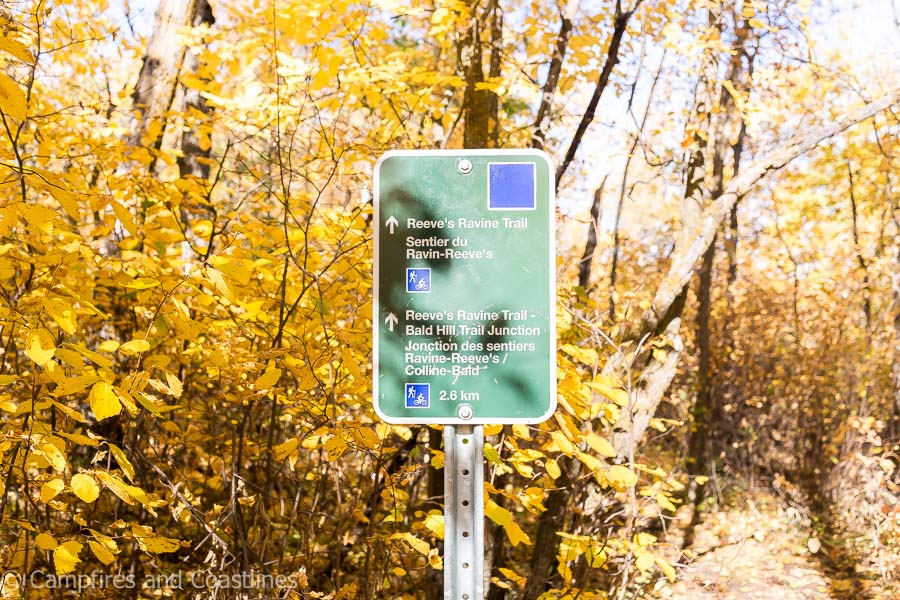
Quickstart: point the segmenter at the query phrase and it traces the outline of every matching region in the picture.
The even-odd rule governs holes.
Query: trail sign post
[[[526,150],[391,151],[379,160],[375,170],[375,208],[374,405],[380,417],[391,423],[434,424],[534,423],[548,419],[556,406],[554,205],[551,163],[542,152]]]
[[[464,150],[456,151],[396,151],[385,154],[376,164],[374,186],[375,230],[373,327],[374,404],[377,414],[387,422],[402,424],[444,424],[445,537],[444,600],[482,600],[484,587],[483,548],[483,423],[536,423],[546,420],[556,408],[555,273],[555,209],[552,164],[544,153],[532,150]]]

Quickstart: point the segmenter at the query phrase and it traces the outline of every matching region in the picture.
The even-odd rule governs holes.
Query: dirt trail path
[[[823,552],[819,541],[811,531],[811,520],[804,510],[772,495],[755,492],[750,495],[735,496],[723,507],[705,512],[695,531],[694,542],[687,553],[691,557],[679,572],[677,581],[673,584],[667,583],[655,591],[654,598],[680,600],[730,600],[734,599],[809,600],[841,599],[849,597],[825,573],[820,564],[818,553]]]

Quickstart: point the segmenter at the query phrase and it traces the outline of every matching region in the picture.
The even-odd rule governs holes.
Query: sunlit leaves
[[[510,511],[500,506],[490,499],[487,499],[485,510],[485,516],[498,525],[504,528],[510,542],[514,547],[522,543],[530,545],[531,541],[529,537],[515,521]]]
[[[72,476],[70,484],[72,490],[78,498],[87,503],[92,503],[98,499],[100,490],[94,478],[86,474],[80,473]]]
[[[54,537],[46,533],[39,533],[35,538],[35,543],[39,549],[44,550],[54,550],[58,545],[58,543]]]
[[[272,365],[270,365],[263,374],[258,377],[254,383],[254,389],[264,391],[274,386],[281,377],[282,371]]]
[[[53,559],[55,568],[57,574],[65,574],[74,571],[75,567],[82,560],[78,557],[84,545],[76,541],[68,541],[56,547],[53,551]]]
[[[150,349],[150,343],[143,339],[134,339],[136,340],[131,340],[121,345],[118,349],[121,352],[126,355],[133,355],[145,352]]]
[[[101,420],[118,415],[122,409],[122,405],[112,386],[110,384],[101,381],[92,386],[89,396],[89,402],[96,419]]]
[[[41,366],[46,366],[51,360],[54,354],[56,348],[54,339],[51,333],[45,329],[36,329],[28,332],[25,342],[25,353],[32,361]]]
[[[74,334],[77,330],[77,323],[74,309],[71,303],[59,298],[49,298],[44,301],[44,308],[62,330],[69,334]]]
[[[19,41],[5,35],[0,35],[0,50],[6,53],[25,63],[30,63],[35,59],[26,46]]]
[[[7,75],[0,73],[0,107],[0,111],[16,119],[21,121],[26,118],[27,104],[24,91],[11,79]]]
[[[620,465],[614,465],[610,467],[605,476],[606,481],[617,490],[623,491],[636,485],[638,478],[637,474],[626,466]]]
[[[136,525],[132,525],[132,533],[137,540],[140,548],[146,552],[153,554],[168,553],[177,551],[180,547],[180,540],[169,538],[155,534],[150,527]]]
[[[62,492],[65,487],[65,482],[59,478],[55,478],[45,483],[41,486],[40,495],[42,501],[46,503],[49,502]]]

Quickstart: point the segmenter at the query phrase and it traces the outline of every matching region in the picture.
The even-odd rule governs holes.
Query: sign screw
[[[464,175],[471,173],[473,167],[472,162],[468,159],[463,159],[459,161],[457,168],[459,172]]]
[[[473,410],[471,406],[466,404],[463,404],[458,407],[457,414],[460,419],[467,420],[472,418],[473,414]]]

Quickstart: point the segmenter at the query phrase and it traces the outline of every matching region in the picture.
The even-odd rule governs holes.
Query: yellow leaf
[[[485,508],[485,515],[498,525],[503,526],[513,521],[512,515],[508,510],[496,504],[492,499],[488,499]]]
[[[588,366],[593,366],[598,362],[599,356],[596,350],[589,348],[582,348],[569,344],[560,345],[560,350],[567,354],[576,360]]]
[[[148,341],[141,339],[135,339],[137,340],[132,340],[123,344],[119,347],[119,351],[127,355],[132,355],[144,352],[150,349],[150,345]]]
[[[506,509],[498,505],[492,500],[488,498],[485,509],[485,515],[503,528],[514,547],[523,542],[527,544],[531,543],[529,538],[514,521],[511,513]]]
[[[41,443],[37,450],[37,452],[45,458],[55,470],[61,472],[65,470],[67,464],[65,456],[56,445],[50,442]]]
[[[512,522],[503,527],[512,545],[516,547],[519,543],[523,543],[527,545],[531,545],[531,541],[528,535],[521,529],[517,523]]]
[[[156,535],[149,527],[134,525],[132,531],[138,542],[141,549],[149,553],[157,554],[173,552],[179,549],[181,545],[179,540]]]
[[[660,507],[673,512],[677,510],[677,508],[667,495],[661,492],[656,494],[655,498]]]
[[[49,185],[47,188],[52,196],[56,199],[60,206],[72,219],[78,220],[80,217],[78,206],[78,202],[76,196],[63,187],[55,185]]]
[[[116,216],[124,228],[133,236],[137,236],[137,228],[130,212],[123,205],[113,199],[110,203]]]
[[[444,466],[444,453],[439,450],[432,450],[430,453],[430,459],[429,463],[432,468],[437,469],[442,469]]]
[[[423,540],[408,532],[396,533],[391,536],[390,539],[400,539],[406,542],[411,547],[422,555],[426,556],[429,554],[430,548],[429,544]]]
[[[68,541],[55,548],[54,553],[54,563],[57,574],[64,574],[72,572],[80,560],[78,556],[83,546],[79,543],[74,541]]]
[[[244,285],[248,284],[253,274],[251,270],[242,265],[235,259],[231,257],[221,256],[212,256],[209,261],[214,267],[228,276],[236,280],[239,284]]]
[[[181,381],[172,373],[166,372],[165,375],[168,386],[173,396],[177,399],[181,397],[183,390],[183,386]]]
[[[133,505],[135,501],[128,491],[129,486],[115,476],[102,472],[97,472],[97,477],[106,487],[127,504]]]
[[[591,448],[600,455],[608,458],[616,456],[616,453],[609,441],[601,437],[594,432],[590,432],[584,436],[584,439]]]
[[[0,48],[15,57],[24,62],[29,63],[33,62],[33,57],[31,53],[24,44],[5,36],[0,35]]]
[[[41,533],[36,536],[35,541],[36,545],[42,550],[53,550],[58,546],[58,542],[50,535],[45,533]]]
[[[297,438],[292,438],[281,444],[276,445],[272,449],[276,462],[283,462],[290,454],[296,450],[299,445],[300,440]]]
[[[629,402],[629,397],[627,391],[623,389],[614,387],[603,381],[594,381],[585,384],[590,388],[596,391],[619,406],[627,406]]]
[[[160,285],[159,281],[153,278],[149,277],[140,277],[128,283],[125,287],[141,290],[145,289],[149,289]]]
[[[78,445],[94,447],[99,446],[99,441],[96,439],[85,435],[79,434],[62,432],[60,431],[58,435],[73,442]],[[53,403],[55,407],[59,403]]]
[[[119,348],[120,344],[117,340],[105,340],[97,346],[98,350],[105,352],[115,352]]]
[[[599,459],[589,454],[582,452],[576,450],[576,457],[595,474],[603,473],[604,469],[604,463]]]
[[[443,563],[442,559],[439,554],[437,548],[434,548],[430,550],[429,549],[428,558],[429,565],[433,568],[437,570],[443,570]]]
[[[44,366],[51,361],[56,349],[54,338],[48,330],[44,329],[34,329],[27,334],[25,352],[26,356],[40,366]]]
[[[65,484],[61,478],[56,478],[49,481],[42,486],[40,492],[42,502],[49,502],[64,490]]]
[[[86,503],[91,503],[97,500],[99,496],[99,487],[93,477],[80,473],[73,476],[70,483],[72,489],[76,496]]]
[[[624,491],[634,486],[638,480],[638,476],[630,469],[621,465],[614,465],[609,469],[605,475],[607,482],[619,491]]]
[[[115,559],[115,557],[109,550],[99,543],[94,541],[89,541],[88,544],[94,555],[105,565],[110,565]]]
[[[118,553],[118,547],[116,543],[112,538],[101,533],[93,529],[88,530],[95,539],[101,544],[112,552],[114,553]]]
[[[503,425],[497,424],[485,424],[484,427],[484,435],[486,436],[499,434],[503,430]]]
[[[558,450],[570,458],[573,455],[574,447],[570,440],[561,432],[557,430],[551,431],[551,437]]]
[[[513,434],[518,437],[525,440],[531,440],[531,434],[527,425],[521,424],[513,424],[512,427]]]
[[[97,420],[100,421],[107,418],[118,415],[122,409],[121,403],[109,384],[101,381],[96,383],[91,389],[89,396],[89,402],[92,410]]]
[[[651,568],[655,564],[654,555],[648,552],[645,552],[637,556],[635,564],[641,572],[645,572]]]
[[[25,120],[27,112],[27,101],[24,91],[11,79],[7,75],[0,73],[0,111],[20,121]]]
[[[751,18],[746,22],[750,27],[757,28],[767,28],[766,23],[756,18]]]
[[[674,583],[676,579],[676,574],[675,570],[672,565],[662,558],[658,557],[655,557],[656,564],[664,574],[671,583]]]
[[[440,539],[444,539],[444,517],[442,514],[432,513],[427,516],[424,523],[426,528],[436,535]]]
[[[554,459],[550,459],[545,462],[545,467],[548,474],[551,478],[556,479],[561,475],[561,471],[557,461]]]
[[[128,459],[125,452],[119,447],[111,443],[107,443],[111,454],[118,464],[125,476],[133,483],[135,475],[135,470],[133,464]]]
[[[259,391],[271,388],[277,383],[281,376],[282,372],[281,370],[270,365],[262,375],[260,375],[254,383],[254,389]]]
[[[103,369],[110,369],[114,363],[109,359],[101,354],[88,349],[82,345],[78,344],[74,344],[70,346]]]
[[[44,300],[43,307],[59,326],[62,330],[71,335],[77,331],[77,324],[75,314],[71,304],[60,298],[50,298]]]

